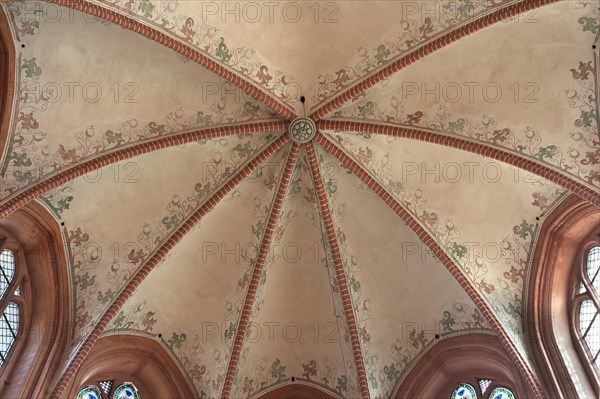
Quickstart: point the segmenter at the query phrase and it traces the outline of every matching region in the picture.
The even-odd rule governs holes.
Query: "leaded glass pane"
[[[597,311],[592,301],[590,300],[586,300],[581,303],[580,308],[580,316],[579,320],[580,324],[580,331],[582,335],[585,333],[596,315]]]
[[[87,386],[80,391],[76,398],[77,399],[102,399],[102,397],[98,388],[94,386]]]
[[[600,319],[596,313],[594,320],[588,330],[584,334],[584,338],[587,345],[593,357],[600,349]]]
[[[475,391],[474,387],[469,384],[464,383],[460,383],[456,388],[453,393],[451,397],[451,399],[477,399],[476,391]]]
[[[594,287],[599,294],[600,292],[600,245],[591,249],[588,254],[587,261],[587,274],[589,279]]]
[[[99,384],[105,395],[108,398],[112,390],[113,382],[115,381],[110,380],[106,380],[104,381],[100,381]]]
[[[136,387],[131,383],[125,383],[121,385],[115,390],[115,392],[113,398],[114,399],[139,399],[139,395]]]
[[[484,394],[487,390],[492,381],[491,379],[480,379],[478,381],[480,388],[481,393]]]
[[[19,328],[19,306],[11,301],[0,318],[0,367],[3,364],[16,338]]]
[[[13,253],[9,249],[4,249],[0,254],[0,298],[4,295],[8,287],[14,276],[15,270],[15,261]]]
[[[489,397],[489,399],[515,399],[515,397],[513,393],[508,389],[503,387],[499,387],[494,389],[491,393]]]

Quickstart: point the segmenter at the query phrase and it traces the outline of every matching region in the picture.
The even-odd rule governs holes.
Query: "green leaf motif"
[[[104,295],[102,291],[99,291],[97,296],[97,300],[101,303],[105,305],[107,304],[115,297],[116,293],[110,288]]]
[[[460,118],[455,121],[451,121],[448,125],[447,132],[453,134],[460,134],[464,131],[465,127],[465,122],[466,122],[464,118]]]
[[[455,242],[451,246],[450,250],[452,254],[455,258],[464,258],[467,252],[467,248],[466,247]]]
[[[267,278],[266,274],[266,270],[264,270],[261,274],[261,279],[259,285],[263,286],[266,282],[266,278]]]
[[[250,155],[252,154],[252,149],[251,144],[250,142],[246,142],[243,146],[240,144],[236,145],[233,149],[238,154],[240,158],[246,158]]]
[[[523,220],[521,224],[513,227],[513,233],[518,236],[526,240],[529,235],[533,239],[533,237],[535,233],[533,224],[529,224],[526,220]]]
[[[213,124],[212,117],[213,119],[213,115],[204,114],[204,112],[200,111],[199,111],[196,116],[197,124],[204,126],[211,125]]]
[[[105,134],[106,139],[109,144],[116,144],[116,147],[127,142],[123,138],[122,133],[116,133],[111,130],[107,130]]]
[[[519,319],[520,319],[521,315],[521,310],[512,303],[509,303],[507,308],[505,305],[502,305],[504,309],[504,311],[514,318]]]
[[[358,107],[359,113],[359,118],[368,119],[368,117],[373,116],[374,116],[374,109],[375,107],[373,102],[369,101],[364,106],[360,106]]]
[[[449,311],[444,311],[443,314],[443,319],[439,321],[443,327],[443,331],[446,332],[453,332],[455,331],[452,327],[456,324],[454,319]]]
[[[383,44],[382,44],[377,47],[376,52],[374,56],[375,60],[377,60],[377,64],[380,65],[386,63],[386,58],[387,58],[391,55],[391,51]]]
[[[597,119],[596,118],[594,114],[594,110],[588,111],[582,110],[581,112],[581,116],[579,119],[575,120],[574,125],[579,128],[584,127],[591,127],[593,122]]]
[[[90,276],[88,272],[84,273],[86,274],[80,276],[78,275],[75,276],[75,285],[78,286],[79,290],[83,291],[84,290],[95,284],[96,278],[97,276],[95,275],[91,277]]]
[[[395,381],[400,378],[400,373],[393,364],[389,366],[384,366],[384,372],[386,376],[389,381]]]
[[[171,348],[171,349],[176,348],[180,349],[182,344],[184,343],[187,338],[186,333],[178,334],[174,332],[173,331],[171,339],[170,339],[166,342],[167,346]]]
[[[360,289],[360,283],[353,275],[350,280],[350,285],[353,292],[358,292]]]
[[[348,390],[348,378],[346,375],[342,375],[342,376],[337,378],[337,385],[335,389],[339,392],[341,393]]]
[[[263,232],[264,230],[264,220],[259,220],[256,225],[253,225],[252,228],[252,232],[255,237],[260,240]]]
[[[224,335],[226,339],[228,341],[234,338],[236,331],[237,327],[237,323],[230,323],[230,325],[227,330],[226,330]]]
[[[369,372],[368,374],[368,378],[369,386],[373,389],[374,389],[378,388],[378,384],[377,380],[374,375],[373,372]]]
[[[13,166],[20,167],[28,167],[32,165],[32,163],[31,159],[27,157],[27,153],[23,153],[19,154],[15,152],[14,151],[8,159],[13,161]]]
[[[25,72],[25,76],[29,78],[39,77],[42,73],[42,69],[38,66],[36,62],[36,57],[29,59],[23,59],[21,63],[21,70]]]
[[[170,216],[164,217],[162,220],[163,225],[165,226],[168,231],[170,231],[176,227],[179,221],[179,219],[177,215],[172,215]]]
[[[546,158],[551,159],[556,153],[558,149],[556,145],[551,145],[547,147],[541,147],[535,157],[541,161],[544,162]]]
[[[593,33],[597,33],[599,30],[600,26],[598,22],[594,18],[587,16],[585,16],[578,19],[579,24],[582,25],[583,30],[584,32],[588,31]]]
[[[34,178],[31,170],[24,173],[21,171],[16,171],[12,174],[17,180],[20,183],[28,183],[34,180]]]
[[[60,215],[61,214],[67,209],[69,209],[70,204],[73,200],[74,198],[73,196],[69,196],[67,197],[62,199],[58,201],[57,206],[51,206],[53,207],[55,212]]]
[[[326,188],[328,195],[331,195],[337,192],[337,186],[333,180],[331,179],[329,180],[328,180],[326,184]]]
[[[123,323],[125,319],[125,314],[123,310],[121,310],[115,319],[113,323],[113,325],[115,328],[116,329],[122,329],[123,327]]]
[[[460,14],[460,19],[463,20],[472,19],[474,14],[475,6],[471,1],[465,1],[461,3],[461,4],[458,8],[458,10]]]
[[[285,377],[286,379],[285,369],[286,367],[281,365],[281,363],[280,359],[276,358],[276,359],[272,364],[272,368],[271,373],[273,377],[277,379],[277,382],[281,382]]]
[[[146,19],[151,19],[152,17],[152,12],[154,11],[155,7],[151,2],[150,0],[142,0],[139,5],[138,10],[143,13],[143,17]]]
[[[388,189],[389,187],[390,191],[396,194],[400,194],[403,190],[403,186],[401,182],[397,181],[394,181],[390,180],[388,184]]]
[[[232,53],[228,50],[227,46],[225,43],[223,38],[221,37],[215,54],[224,64],[228,64],[232,57]]]

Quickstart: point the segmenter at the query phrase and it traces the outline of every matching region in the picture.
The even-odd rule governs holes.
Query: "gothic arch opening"
[[[22,324],[14,348],[7,361],[0,370],[0,397],[42,397],[48,390],[61,361],[68,336],[68,313],[69,305],[68,280],[60,231],[54,219],[38,203],[31,203],[0,221],[0,236],[6,238],[5,243],[17,252],[17,260],[23,269],[22,290],[23,301],[20,305]]]
[[[459,382],[467,382],[475,385],[478,378],[490,378],[493,383],[489,387],[502,386],[510,388],[518,398],[535,397],[519,373],[517,368],[499,340],[495,335],[482,333],[468,333],[444,339],[435,344],[413,367],[400,385],[396,394],[395,399],[422,398],[442,398],[449,397]]]
[[[532,264],[527,296],[527,305],[525,318],[530,338],[532,352],[541,377],[550,397],[595,397],[599,394],[598,383],[587,369],[578,350],[573,332],[572,301],[579,287],[577,268],[582,261],[582,253],[591,241],[600,239],[600,212],[591,204],[572,195],[566,199],[548,218],[542,227]]]
[[[307,398],[320,399],[335,399],[333,396],[321,390],[306,384],[292,383],[290,384],[279,387],[260,396],[259,399],[303,399]]]
[[[100,338],[94,346],[91,352],[81,366],[76,374],[66,397],[74,399],[82,388],[89,385],[99,385],[99,382],[107,380],[115,382],[115,386],[123,382],[132,382],[138,388],[141,399],[152,398],[160,399],[179,398],[193,398],[198,397],[193,391],[174,360],[162,346],[156,340],[138,335],[122,334],[112,334]]]
[[[0,81],[1,85],[0,96],[0,148],[4,148],[8,136],[13,99],[15,88],[15,51],[13,42],[5,13],[0,9]]]

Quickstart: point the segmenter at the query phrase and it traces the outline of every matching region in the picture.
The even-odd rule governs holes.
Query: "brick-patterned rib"
[[[374,123],[338,120],[322,120],[317,124],[320,129],[355,131],[417,140],[455,148],[491,158],[514,166],[544,178],[570,191],[585,200],[600,208],[600,192],[589,187],[549,167],[536,162],[521,155],[497,148],[487,144],[476,142],[461,138],[428,131]]]
[[[296,116],[288,107],[253,83],[239,75],[234,73],[223,66],[197,50],[156,29],[127,16],[123,15],[116,11],[105,8],[99,5],[90,3],[85,0],[43,0],[47,2],[77,10],[115,24],[139,34],[157,42],[164,46],[173,50],[223,78],[237,86],[255,98],[267,105],[285,119],[292,119]]]
[[[358,376],[361,395],[362,399],[369,399],[370,396],[362,352],[352,302],[336,236],[332,217],[330,211],[324,184],[321,175],[319,166],[314,148],[311,143],[307,143],[306,148],[315,188],[327,235],[328,241],[333,259],[336,276],[347,322]]]
[[[359,178],[385,202],[436,256],[444,265],[490,323],[533,391],[537,398],[543,398],[544,394],[537,379],[525,361],[488,304],[460,270],[460,269],[436,241],[402,205],[361,166],[333,143],[325,138],[322,134],[318,134],[316,140],[324,149],[336,158],[355,175]]]
[[[13,212],[47,192],[78,177],[90,172],[114,163],[147,153],[170,147],[184,144],[196,141],[246,133],[254,133],[280,131],[286,130],[288,122],[266,122],[219,127],[178,134],[130,146],[90,160],[47,178],[28,189],[7,200],[0,205],[0,219],[5,218]]]
[[[209,212],[229,193],[241,182],[253,172],[256,168],[284,146],[289,140],[288,136],[284,135],[271,144],[248,163],[235,175],[229,180],[199,208],[174,232],[170,235],[166,242],[157,249],[148,260],[135,274],[103,314],[92,330],[63,373],[49,398],[50,399],[62,399],[65,390],[72,380],[84,360],[88,355],[92,347],[110,322],[149,274],[202,218]]]
[[[272,240],[292,174],[297,161],[300,145],[295,142],[287,160],[269,216],[265,229],[251,279],[248,288],[239,321],[235,339],[233,345],[226,376],[222,392],[221,399],[230,399],[233,382],[247,329],[250,322],[250,318],[256,294]]]
[[[477,31],[501,21],[505,19],[513,17],[517,15],[558,1],[559,0],[524,0],[516,4],[511,5],[481,17],[440,37],[435,39],[405,55],[367,78],[356,83],[329,101],[322,105],[311,114],[310,118],[317,121],[343,106],[346,103],[365,93],[368,89],[402,69],[442,48],[463,38]]]

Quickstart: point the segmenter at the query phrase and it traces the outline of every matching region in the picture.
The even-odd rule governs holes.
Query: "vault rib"
[[[153,40],[166,47],[175,51],[237,86],[253,97],[262,102],[271,108],[285,119],[293,119],[295,114],[290,108],[268,93],[243,77],[229,70],[222,65],[211,59],[199,51],[187,45],[182,43],[171,36],[156,29],[118,12],[84,0],[43,0],[47,2],[77,10],[115,24]]]
[[[538,380],[523,358],[489,305],[482,296],[467,279],[460,269],[437,242],[405,208],[401,203],[397,200],[359,164],[332,142],[319,133],[315,139],[323,149],[332,155],[362,181],[392,209],[402,220],[433,253],[442,263],[467,294],[488,321],[515,362],[537,398],[544,398],[545,396]]]
[[[370,88],[404,68],[446,46],[466,37],[475,32],[503,20],[557,1],[559,0],[524,0],[480,17],[419,47],[399,58],[368,77],[355,83],[315,110],[309,117],[316,122],[341,107],[346,103],[365,93]]]
[[[92,159],[47,177],[33,186],[19,193],[15,196],[7,198],[0,206],[0,219],[4,218],[25,205],[51,190],[85,174],[117,162],[155,151],[196,141],[205,140],[247,133],[262,133],[286,130],[288,123],[281,121],[276,122],[264,122],[248,124],[232,125],[206,129],[172,135],[133,145]]]
[[[377,123],[340,120],[320,120],[317,128],[329,130],[341,130],[363,132],[394,137],[411,139],[450,147],[466,151],[494,159],[519,168],[548,180],[570,191],[585,200],[600,208],[600,192],[552,168],[518,154],[483,143],[473,141],[463,138],[445,135],[421,129],[387,125]]]
[[[326,231],[329,245],[333,260],[338,284],[350,335],[361,395],[362,399],[370,399],[370,395],[362,351],[360,344],[357,326],[351,297],[346,276],[341,258],[341,255],[334,228],[333,220],[330,211],[327,196],[321,174],[316,154],[312,143],[307,143],[306,148],[315,189],[316,194]]]
[[[260,247],[249,284],[239,321],[226,375],[221,397],[223,399],[229,399],[233,385],[233,381],[237,370],[239,359],[249,323],[256,294],[272,240],[275,229],[278,221],[288,188],[291,177],[297,161],[300,148],[300,144],[294,143],[291,150],[284,168],[269,216],[262,239]]]
[[[233,176],[199,208],[175,231],[168,238],[152,255],[134,275],[113,301],[94,326],[63,372],[48,399],[62,399],[66,388],[70,383],[81,365],[89,353],[92,347],[121,308],[155,267],[163,261],[169,253],[201,219],[213,209],[219,202],[260,165],[289,142],[289,136],[283,135],[258,154]]]

